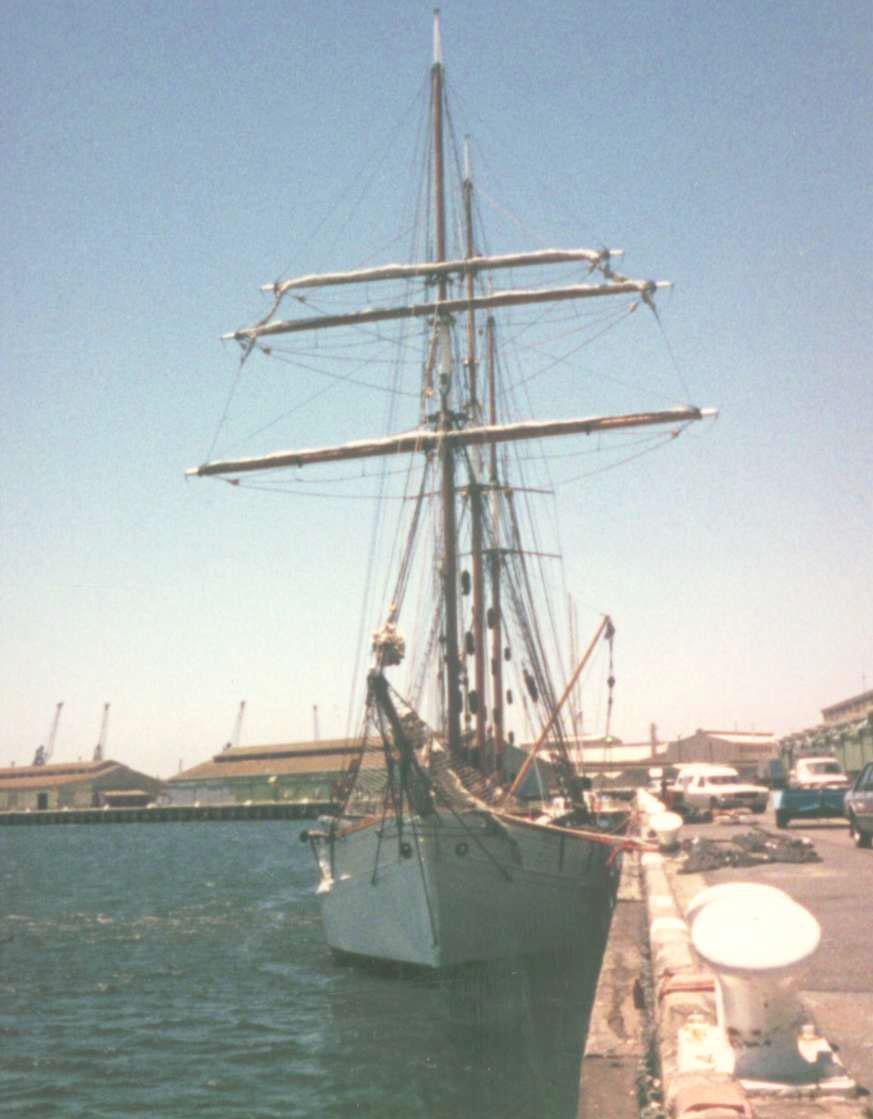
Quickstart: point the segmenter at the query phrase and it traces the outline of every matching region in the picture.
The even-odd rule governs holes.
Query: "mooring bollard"
[[[758,899],[764,902],[775,897],[793,901],[783,889],[764,883],[729,882],[707,887],[696,894],[686,908],[685,915],[689,925],[693,925],[694,919],[704,906],[714,901],[734,896],[745,899],[747,904]]]
[[[762,884],[733,883],[708,889],[692,901],[688,914],[694,948],[718,977],[720,1016],[735,1056],[734,1074],[738,1079],[792,1085],[808,1084],[830,1077],[838,1070],[827,1045],[808,1056],[802,1050],[802,1042],[808,1034],[807,1018],[798,998],[799,986],[809,962],[819,946],[821,931],[816,918],[782,891]]]
[[[682,819],[677,813],[663,811],[650,816],[648,823],[649,827],[653,833],[660,849],[669,851],[676,847],[679,833],[683,823]]]

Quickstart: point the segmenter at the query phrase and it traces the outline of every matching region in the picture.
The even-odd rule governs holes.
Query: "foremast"
[[[455,453],[446,438],[439,441],[442,548],[443,642],[446,697],[446,719],[445,734],[450,751],[454,756],[461,750],[461,712],[460,665],[457,623],[458,612],[457,589],[457,539],[455,477]],[[434,11],[434,59],[431,71],[431,89],[433,128],[435,231],[435,262],[440,265],[446,261],[446,223],[443,124],[443,81],[439,13]],[[449,314],[443,307],[447,302],[447,276],[441,271],[438,277],[438,304],[435,311],[439,376],[438,385],[440,404],[437,429],[444,437],[453,429],[454,419],[451,408],[452,367],[451,326]]]

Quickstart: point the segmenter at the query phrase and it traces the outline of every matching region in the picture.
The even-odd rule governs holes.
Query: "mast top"
[[[436,7],[433,11],[433,52],[435,65],[441,65],[442,61],[441,42],[440,13],[440,9]]]

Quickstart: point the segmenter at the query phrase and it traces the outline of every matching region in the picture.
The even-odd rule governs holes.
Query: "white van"
[[[677,808],[687,807],[697,811],[724,809],[745,809],[755,813],[763,813],[766,809],[769,792],[766,787],[743,782],[736,770],[729,766],[701,763],[681,765],[673,787],[674,795],[673,800]]]

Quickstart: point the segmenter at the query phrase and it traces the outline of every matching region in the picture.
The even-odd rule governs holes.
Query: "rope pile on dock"
[[[792,837],[771,833],[759,827],[750,831],[734,836],[729,839],[712,839],[701,837],[685,840],[680,845],[683,853],[681,865],[677,869],[678,873],[687,874],[714,870],[724,867],[747,867],[778,862],[789,863],[817,862],[821,860],[812,842],[804,837]]]

